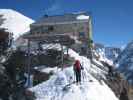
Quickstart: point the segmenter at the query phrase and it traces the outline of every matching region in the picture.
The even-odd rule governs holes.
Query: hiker
[[[83,68],[81,65],[79,60],[76,60],[73,67],[75,75],[76,75],[76,82],[79,83],[81,82],[81,71]]]

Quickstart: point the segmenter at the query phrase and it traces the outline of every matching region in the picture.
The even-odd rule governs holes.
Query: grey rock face
[[[116,64],[118,64],[118,70],[123,73],[125,77],[129,82],[129,83],[133,84],[133,41],[131,41],[123,51],[118,57],[116,61]]]

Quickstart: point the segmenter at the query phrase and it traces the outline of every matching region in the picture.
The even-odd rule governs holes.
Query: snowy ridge
[[[15,40],[21,35],[24,34],[24,33],[29,31],[30,29],[29,25],[34,22],[33,20],[15,11],[10,9],[0,9],[0,15],[2,15],[2,19],[0,19],[0,20],[4,19],[4,20],[1,26],[0,27],[1,28],[6,28],[8,32],[14,33],[13,34],[13,36]]]
[[[75,79],[73,71],[73,67],[71,66],[67,68],[65,68],[62,72],[61,70],[57,70],[56,72],[49,80],[38,85],[29,89],[30,90],[35,93],[36,98],[37,96],[36,100],[118,100],[114,93],[112,91],[103,81],[99,82],[92,74],[92,73],[97,76],[103,77],[105,73],[100,69],[96,67],[98,66],[92,65],[90,64],[90,60],[85,57],[81,56],[80,57],[77,53],[70,49],[69,52],[69,54],[70,56],[76,58],[74,59],[79,59],[81,63],[84,68],[84,71],[82,71],[82,81],[81,85],[72,84],[69,88],[68,86],[64,91],[64,87],[68,84],[72,83]],[[70,78],[71,77],[73,78]]]

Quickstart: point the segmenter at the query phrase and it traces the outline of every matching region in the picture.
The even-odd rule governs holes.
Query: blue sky
[[[133,0],[1,0],[0,7],[1,8],[8,8],[13,9],[35,20],[39,19],[40,17],[46,13],[50,14],[50,15],[67,13],[71,12],[82,11],[87,11],[91,12],[93,19],[93,37],[95,42],[103,43],[103,44],[111,46],[120,46],[124,45],[130,41],[131,40],[133,40],[133,8],[132,3],[133,5]]]

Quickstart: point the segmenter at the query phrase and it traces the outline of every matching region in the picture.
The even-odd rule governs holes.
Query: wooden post
[[[31,70],[31,63],[30,50],[30,40],[28,40],[28,67],[27,65],[28,69],[27,67],[28,77],[28,82],[27,86],[30,87],[30,82]]]
[[[41,50],[41,45],[39,41],[38,44],[38,52],[40,56]]]
[[[41,58],[40,60],[41,50],[41,44],[42,43],[38,42],[38,60],[40,65],[41,63]]]
[[[68,56],[69,47],[67,45],[67,58]]]
[[[64,58],[63,55],[64,57],[63,50],[63,45],[61,45],[61,67],[63,71]]]

